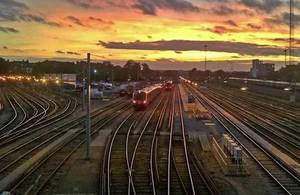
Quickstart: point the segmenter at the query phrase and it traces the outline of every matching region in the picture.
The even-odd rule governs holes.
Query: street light
[[[91,131],[91,124],[90,107],[90,99],[91,101],[90,94],[90,86],[91,80],[90,69],[91,71],[90,62],[90,53],[88,53],[87,56],[87,99],[86,104],[87,102],[86,110],[87,114],[86,112],[86,159],[89,160],[90,158],[90,153]]]
[[[44,84],[46,84],[47,80],[43,78],[42,80],[41,78],[41,82]]]

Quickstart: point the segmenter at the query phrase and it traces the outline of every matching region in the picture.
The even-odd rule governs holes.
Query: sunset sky
[[[284,48],[288,46],[289,1],[285,0],[53,0],[49,1],[33,0],[0,0],[0,56],[11,59],[28,59],[33,61],[45,59],[68,60],[80,60],[85,58],[87,52],[92,53],[93,60],[100,60],[111,61],[122,65],[127,60],[132,59],[149,63],[154,69],[176,69],[203,68],[204,53],[204,45],[208,46],[207,59],[209,68],[229,70],[233,68],[237,70],[248,70],[251,59],[257,58],[268,61],[273,61],[280,66],[284,60]],[[295,56],[295,61],[300,61],[300,35],[299,31],[300,17],[300,2],[295,0]]]

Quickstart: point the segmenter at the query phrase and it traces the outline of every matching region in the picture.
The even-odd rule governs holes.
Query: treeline
[[[295,81],[300,82],[300,66],[298,65],[290,65],[285,67],[284,67],[270,75],[267,79],[274,80],[286,81],[293,82]]]
[[[223,80],[229,77],[250,77],[249,72],[227,72],[220,70],[212,72],[213,71],[202,71],[195,68],[189,71],[181,71],[171,70],[163,71],[153,70],[145,63],[129,60],[123,66],[115,65],[108,61],[100,63],[91,63],[91,76],[93,80],[112,80],[116,81],[139,80],[154,80],[177,79],[179,75],[188,76],[190,79],[201,82],[207,80]],[[11,61],[0,58],[0,74],[19,74],[39,76],[54,73],[77,74],[83,76],[87,70],[87,65],[85,61],[77,62],[45,61],[33,63],[26,61]],[[289,81],[296,81],[300,82],[300,66],[287,66],[262,79]]]
[[[91,78],[94,80],[112,80],[116,81],[139,80],[156,80],[168,78],[176,78],[178,75],[177,71],[159,71],[151,70],[147,64],[129,60],[125,65],[121,66],[119,65],[115,65],[108,61],[100,63],[91,63]],[[0,74],[11,74],[26,75],[41,76],[45,74],[57,73],[70,74],[77,74],[81,76],[85,75],[87,72],[87,63],[83,61],[77,62],[71,62],[49,61],[48,60],[40,62],[32,63],[28,61],[11,61],[0,58]]]
[[[230,77],[249,78],[251,78],[250,72],[227,72],[220,70],[214,72],[208,71],[203,71],[195,69],[191,69],[193,70],[188,71],[188,74],[189,78],[202,82],[206,80],[214,81],[219,80],[225,80]],[[259,77],[258,79],[276,80],[281,81],[296,82],[294,81],[300,82],[300,66],[298,65],[291,65],[280,69],[269,75],[264,77]]]
[[[208,70],[206,71],[198,70],[195,68],[187,72],[190,79],[200,82],[209,81],[221,81],[225,80],[230,77],[237,77],[244,78],[249,77],[249,72],[226,72],[222,70],[218,70],[213,72]]]

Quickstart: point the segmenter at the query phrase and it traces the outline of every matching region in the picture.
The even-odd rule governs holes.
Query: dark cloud
[[[80,55],[80,53],[69,51],[67,51],[66,54],[73,55]]]
[[[48,25],[52,26],[56,26],[57,27],[62,26],[58,23],[49,21],[43,17],[37,15],[27,14],[25,15],[21,15],[19,16],[20,20],[30,22],[34,22]]]
[[[138,3],[134,5],[133,6],[133,7],[138,9],[142,11],[144,14],[149,15],[156,15],[156,10],[157,12],[155,5],[154,5],[150,2],[145,2],[143,3]]]
[[[74,55],[80,55],[80,53],[69,51],[65,51],[57,50],[56,52],[57,54],[61,54]]]
[[[95,2],[91,0],[64,0],[67,2],[76,6],[81,7],[79,8],[90,9],[99,9],[102,7],[100,6],[99,6],[93,3]]]
[[[65,52],[58,50],[57,49],[56,53],[61,54],[65,54]]]
[[[41,16],[30,13],[29,14],[30,9],[26,4],[12,0],[0,0],[0,21],[17,21],[30,22],[34,22],[58,27],[61,25],[55,22],[49,21],[45,18]]]
[[[19,31],[17,29],[9,27],[4,27],[0,26],[0,31],[6,33],[18,33]]]
[[[289,43],[289,38],[274,38],[272,39],[265,39],[267,40],[276,42],[285,43]],[[293,39],[293,44],[296,45],[300,46],[300,39]]]
[[[260,30],[262,27],[258,25],[250,23],[248,23],[247,26],[248,27],[251,29],[256,30]]]
[[[115,23],[111,21],[107,21],[100,18],[94,17],[90,16],[92,17],[89,17],[89,20],[95,21],[103,24],[113,25]]]
[[[265,56],[278,55],[282,55],[283,48],[273,46],[253,44],[253,43],[234,42],[226,41],[200,41],[178,40],[165,41],[161,41],[147,42],[142,42],[140,41],[124,43],[122,42],[105,42],[99,41],[98,45],[100,45],[106,48],[113,49],[121,49],[144,50],[148,50],[171,51],[204,51],[204,45],[208,45],[208,50],[211,51],[219,52],[236,53],[242,55],[249,55],[258,56],[260,55]],[[295,52],[300,55],[299,51]]]
[[[272,17],[265,18],[264,21],[266,24],[277,25],[289,25],[290,21],[290,14],[287,12],[282,13],[281,15],[277,15]],[[300,15],[296,14],[294,14],[293,17],[293,22],[294,26],[296,26],[300,25]]]
[[[252,9],[257,9],[259,11],[263,11],[269,13],[275,10],[279,7],[283,5],[283,2],[280,0],[241,0],[240,3]]]
[[[281,17],[283,22],[286,24],[289,24],[290,22],[290,13],[286,12],[284,13],[283,13]],[[293,17],[293,25],[295,26],[300,25],[300,15],[296,14],[294,14]]]
[[[224,23],[229,25],[237,27],[239,25],[235,24],[237,23],[232,20],[226,20]]]
[[[23,9],[29,9],[27,5],[23,3],[15,1],[16,0],[1,0],[0,3],[1,6],[6,7],[16,8]]]
[[[239,30],[233,28],[229,28],[224,26],[216,25],[218,26],[214,26],[214,28],[209,28],[205,30],[207,30],[214,33],[218,34],[222,34],[235,32],[239,32]]]
[[[230,6],[223,5],[219,5],[221,6],[218,6],[212,9],[212,11],[214,14],[221,15],[231,15],[235,13],[236,11],[237,10],[229,7]]]
[[[66,19],[73,23],[78,25],[81,26],[85,26],[80,19],[74,16],[67,16]]]
[[[149,15],[156,15],[158,9],[167,9],[172,10],[178,12],[199,12],[200,10],[201,9],[190,2],[183,0],[150,0],[152,1],[146,0],[137,0],[137,2],[132,6],[142,11],[144,14]]]

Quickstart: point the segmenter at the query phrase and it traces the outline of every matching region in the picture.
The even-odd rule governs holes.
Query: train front
[[[136,110],[144,110],[147,106],[148,102],[147,101],[147,93],[143,91],[139,90],[140,91],[137,91],[133,93],[133,97],[132,102],[135,109]]]

